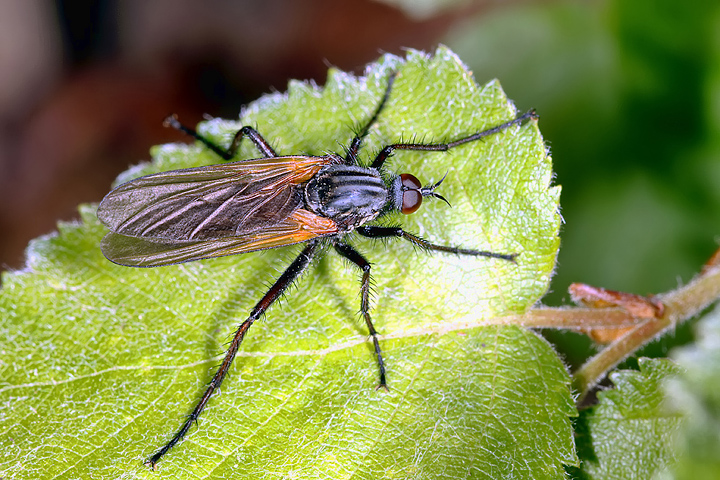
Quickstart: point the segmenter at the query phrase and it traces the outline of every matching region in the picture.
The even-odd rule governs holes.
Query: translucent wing
[[[303,203],[300,184],[308,180],[324,166],[337,161],[332,157],[315,157],[293,156],[268,158],[164,172],[138,178],[117,187],[104,198],[98,209],[98,217],[112,232],[135,237],[181,241],[220,238],[248,233],[270,226],[287,217]]]
[[[104,198],[98,209],[98,217],[111,231],[102,242],[103,253],[112,261],[125,265],[156,266],[286,245],[337,232],[337,226],[330,220],[299,210],[302,205],[302,185],[325,166],[337,162],[337,157],[290,156],[259,159],[165,172],[138,178],[117,187]]]
[[[174,264],[214,257],[237,254],[294,244],[322,236],[332,235],[338,232],[337,225],[331,220],[302,209],[298,209],[285,219],[272,226],[251,234],[208,240],[200,240],[177,242],[172,241],[152,240],[113,233],[106,235],[101,244],[102,251],[109,260],[125,266],[150,267]]]

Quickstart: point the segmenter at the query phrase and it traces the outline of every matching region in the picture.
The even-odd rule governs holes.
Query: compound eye
[[[401,210],[403,214],[411,214],[418,210],[422,202],[422,195],[420,191],[422,186],[419,180],[414,176],[410,174],[401,174],[400,176],[402,187],[402,205]]]

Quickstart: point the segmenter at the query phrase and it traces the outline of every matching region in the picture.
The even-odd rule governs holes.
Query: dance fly
[[[103,199],[98,209],[98,219],[110,229],[100,245],[103,253],[111,262],[130,267],[155,267],[305,243],[303,250],[273,284],[234,333],[223,361],[193,411],[172,438],[145,462],[152,467],[186,435],[224,379],[249,328],[309,266],[323,243],[331,245],[336,252],[361,270],[361,312],[373,342],[379,370],[379,388],[386,388],[386,370],[377,334],[369,314],[370,264],[345,238],[352,232],[373,239],[395,237],[407,240],[421,249],[514,262],[517,253],[501,253],[433,244],[399,227],[371,225],[373,221],[392,212],[411,214],[418,210],[424,198],[435,198],[448,202],[436,191],[444,179],[425,187],[413,174],[386,174],[384,163],[395,150],[444,151],[478,140],[537,117],[533,110],[493,128],[446,143],[396,143],[384,146],[368,167],[360,165],[358,157],[364,138],[383,110],[391,93],[395,75],[390,75],[384,95],[370,119],[349,144],[345,155],[329,154],[319,156],[279,155],[255,129],[245,126],[238,131],[227,149],[219,146],[178,122],[175,117],[167,118],[166,124],[186,133],[217,154],[226,163],[171,171],[144,176],[118,186]],[[261,154],[260,158],[231,162],[244,138],[249,139]]]

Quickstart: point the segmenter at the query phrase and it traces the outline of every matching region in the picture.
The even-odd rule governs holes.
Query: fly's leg
[[[457,146],[474,141],[478,140],[502,131],[514,125],[521,124],[530,119],[537,118],[536,112],[531,110],[513,120],[509,121],[487,130],[470,135],[448,143],[419,144],[415,143],[402,143],[387,145],[380,151],[370,166],[380,170],[384,163],[395,150],[434,151],[446,151]]]
[[[357,155],[360,149],[363,140],[368,134],[369,130],[376,121],[381,112],[384,108],[389,98],[397,72],[393,72],[389,77],[385,92],[373,115],[363,128],[353,139],[348,149],[345,159],[346,164],[352,165],[357,164]]]
[[[252,325],[282,294],[287,288],[309,265],[316,251],[318,242],[314,241],[309,243],[252,310],[249,316],[239,327],[235,333],[221,365],[211,381],[201,399],[187,419],[167,444],[146,460],[145,464],[155,469],[158,462],[172,447],[182,440],[194,422],[196,422],[211,397],[220,387],[235,357],[241,343],[248,330]]]
[[[194,130],[181,124],[174,114],[165,119],[164,125],[174,128],[188,135],[201,142],[210,149],[225,160],[231,160],[235,155],[243,138],[248,137],[253,143],[264,157],[274,157],[278,156],[271,146],[267,142],[256,130],[251,127],[247,126],[242,127],[234,136],[229,148],[226,150],[200,135]]]
[[[488,251],[459,248],[461,247],[439,245],[429,242],[417,236],[404,231],[401,227],[397,227],[362,226],[357,228],[357,232],[361,235],[370,238],[381,238],[396,237],[405,239],[417,246],[424,249],[462,255],[476,256],[480,256],[505,260],[515,263],[515,260],[518,254],[505,254]]]
[[[378,335],[372,322],[369,312],[369,301],[370,275],[371,265],[362,255],[349,245],[338,242],[335,246],[336,251],[345,258],[357,266],[362,270],[363,274],[361,282],[361,312],[367,325],[370,334],[372,338],[379,368],[379,374],[380,380],[377,388],[383,388],[387,391],[386,376],[386,371],[378,339]]]

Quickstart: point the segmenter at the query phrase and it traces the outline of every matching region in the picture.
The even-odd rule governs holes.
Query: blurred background
[[[201,120],[203,114],[235,118],[242,105],[271,90],[285,91],[288,79],[313,79],[322,85],[329,65],[362,74],[363,66],[385,52],[403,55],[403,47],[431,50],[440,42],[449,45],[471,68],[479,84],[497,77],[520,110],[536,108],[541,116],[540,127],[552,151],[558,184],[562,184],[562,245],[557,270],[546,305],[568,303],[567,286],[574,281],[642,294],[661,292],[688,281],[712,253],[720,241],[720,9],[716,2],[661,0],[531,1],[415,0],[239,0],[141,0],[0,0],[3,14],[0,18],[0,269],[19,269],[24,265],[23,251],[30,239],[55,230],[57,220],[74,220],[78,203],[98,202],[109,190],[114,177],[130,165],[149,159],[148,149],[155,144],[188,139],[161,125],[166,114],[177,113],[189,126]],[[558,342],[577,343],[579,336],[556,333]],[[653,347],[666,350],[670,338]],[[575,354],[566,352],[571,364]]]

